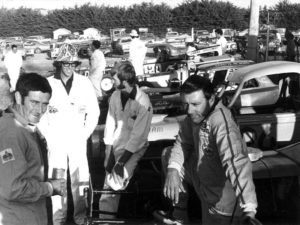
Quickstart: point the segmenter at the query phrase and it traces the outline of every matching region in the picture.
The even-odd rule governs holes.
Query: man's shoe
[[[155,210],[152,214],[155,219],[165,224],[172,225],[181,225],[188,224],[188,222],[187,218],[174,218],[170,211],[169,211]]]

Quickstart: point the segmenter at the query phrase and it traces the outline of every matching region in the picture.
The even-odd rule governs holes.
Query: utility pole
[[[257,62],[258,49],[257,46],[257,39],[259,31],[259,0],[251,0],[250,18],[249,29],[248,45],[247,50],[247,54],[246,58],[253,61]]]
[[[267,20],[267,33],[266,46],[265,61],[268,61],[269,55],[269,36],[270,30],[269,32],[270,28],[269,14],[269,10],[268,9]]]

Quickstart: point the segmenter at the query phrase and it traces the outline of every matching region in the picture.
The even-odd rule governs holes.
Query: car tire
[[[34,51],[35,54],[40,54],[42,52],[40,48],[36,48]]]
[[[137,83],[140,88],[154,88],[154,85],[150,82],[146,81],[142,81]]]

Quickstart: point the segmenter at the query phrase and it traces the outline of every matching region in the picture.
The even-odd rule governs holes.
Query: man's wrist
[[[129,159],[130,159],[133,154],[133,153],[125,149],[124,153],[122,155],[119,159],[118,162],[120,162],[124,166]]]
[[[49,196],[48,197],[53,195],[54,190],[53,187],[52,183],[48,181],[46,182],[45,182],[49,191]]]

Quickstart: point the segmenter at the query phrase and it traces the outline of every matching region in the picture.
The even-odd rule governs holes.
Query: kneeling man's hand
[[[165,197],[167,197],[172,200],[173,204],[177,204],[179,199],[179,188],[181,184],[179,172],[175,169],[171,168],[169,168],[166,175],[166,178],[163,191]]]

